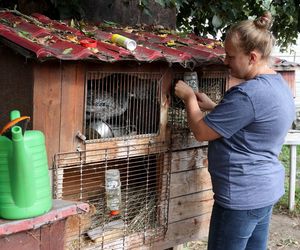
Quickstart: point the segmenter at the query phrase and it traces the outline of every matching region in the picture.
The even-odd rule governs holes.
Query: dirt
[[[295,217],[291,217],[286,215],[280,214],[273,214],[271,224],[270,230],[269,245],[269,250],[286,249],[292,250],[296,249],[300,249],[300,216]]]
[[[300,216],[291,217],[287,215],[274,213],[272,216],[268,246],[268,250],[300,250]],[[201,241],[193,241],[188,243],[184,245],[183,250],[207,250],[207,240],[205,239]]]

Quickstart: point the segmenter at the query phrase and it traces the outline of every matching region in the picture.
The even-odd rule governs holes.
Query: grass
[[[289,211],[288,206],[288,202],[289,196],[288,198],[289,178],[289,171],[290,153],[290,149],[288,146],[284,145],[280,154],[279,158],[284,166],[286,171],[286,176],[285,187],[286,191],[285,194],[279,201],[276,205],[274,209],[275,213],[276,212],[287,214],[291,216],[299,216],[300,214],[300,185],[299,187],[300,179],[300,173],[298,169],[297,168],[298,171],[296,177],[295,201],[295,208],[293,212]],[[300,147],[297,147],[297,167],[299,166],[300,162]]]

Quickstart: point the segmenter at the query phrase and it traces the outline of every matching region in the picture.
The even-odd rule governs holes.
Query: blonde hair
[[[242,21],[231,26],[229,30],[226,35],[226,40],[230,39],[231,41],[243,50],[245,54],[249,54],[252,50],[258,50],[262,54],[262,58],[266,59],[270,56],[273,47],[275,43],[275,39],[270,30],[272,23],[272,17],[271,13],[267,12],[260,17],[254,20],[248,20]]]

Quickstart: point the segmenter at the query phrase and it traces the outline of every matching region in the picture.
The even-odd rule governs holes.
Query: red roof
[[[173,34],[169,31],[148,31],[144,28],[135,29],[123,28],[101,24],[97,25],[86,25],[80,30],[72,27],[63,22],[52,20],[45,16],[40,14],[34,14],[31,16],[27,16],[15,11],[0,11],[0,36],[2,41],[11,46],[16,47],[21,47],[32,53],[33,56],[42,61],[55,58],[62,60],[85,60],[90,59],[110,62],[132,60],[141,62],[164,61],[171,63],[179,63],[186,67],[193,67],[199,64],[211,64],[213,63],[222,64],[224,52],[221,42],[214,40],[199,37],[193,34],[182,36],[179,34]],[[120,34],[136,41],[137,45],[136,49],[132,52],[111,42],[111,38],[112,34]],[[86,47],[81,41],[88,39],[92,39],[95,48]]]
[[[216,40],[200,37],[193,34],[185,34],[175,33],[169,30],[157,29],[150,30],[149,27],[145,27],[133,28],[129,27],[123,28],[116,25],[103,24],[93,25],[84,23],[80,29],[73,28],[65,22],[52,20],[45,16],[40,14],[35,14],[27,16],[17,11],[11,10],[2,10],[0,13],[0,41],[24,54],[25,56],[29,55],[41,61],[50,59],[71,60],[98,60],[106,62],[110,62],[134,60],[141,62],[164,61],[171,63],[178,63],[185,67],[192,68],[201,64],[223,64],[223,59],[225,53],[221,42]],[[111,38],[112,34],[119,34],[136,41],[137,45],[136,50],[131,51],[112,43]],[[295,66],[295,63],[290,63],[276,58],[273,66],[288,68]],[[94,49],[81,42],[88,39],[93,41]]]

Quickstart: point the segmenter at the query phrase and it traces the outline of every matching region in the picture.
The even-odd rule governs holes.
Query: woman
[[[222,101],[217,105],[213,102],[203,93],[195,93],[184,81],[179,81],[175,87],[175,93],[185,104],[189,126],[196,139],[200,141],[209,140],[208,157],[211,177],[215,200],[212,213],[209,232],[208,249],[213,250],[220,249],[225,250],[263,250],[267,248],[268,233],[270,220],[273,206],[284,193],[284,169],[278,159],[284,139],[292,123],[295,113],[294,101],[290,91],[282,77],[269,67],[269,59],[274,42],[273,36],[269,30],[272,20],[270,13],[266,13],[261,17],[255,20],[246,20],[232,26],[226,35],[225,46],[226,57],[224,62],[229,68],[232,76],[244,80],[227,91]],[[205,116],[201,110],[210,110],[209,114]]]

